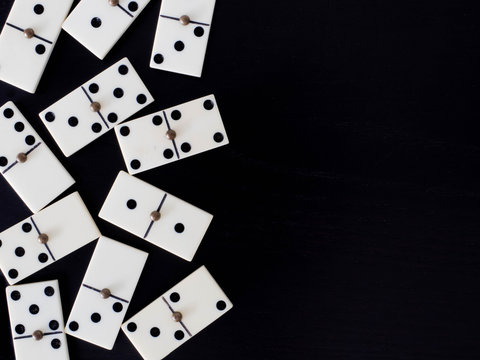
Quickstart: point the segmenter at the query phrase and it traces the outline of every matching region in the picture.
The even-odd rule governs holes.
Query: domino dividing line
[[[91,104],[92,103],[94,102],[86,90],[82,85],[81,88],[87,97]],[[108,129],[109,129],[109,125],[108,124],[105,120],[102,114],[99,109],[98,114],[107,128]]]
[[[161,209],[167,196],[167,194],[165,193],[156,211],[159,212],[160,212]],[[145,239],[148,235],[153,225],[154,221],[152,220],[149,225],[147,230],[144,236]]]
[[[118,7],[122,10],[128,15],[133,18],[135,16],[132,14],[122,6],[119,4],[116,6]]]
[[[102,291],[98,289],[88,285],[84,284],[82,284],[82,286],[87,288],[88,289],[95,291],[99,293]],[[122,298],[118,297],[114,295],[111,295],[109,296],[120,301],[127,303],[129,303],[130,302]]]
[[[173,314],[175,312],[173,308],[170,305],[166,299],[162,296],[163,301],[164,301],[172,313]],[[190,332],[183,322],[184,321],[180,321],[180,323],[185,330],[188,334],[191,338],[192,336]]]
[[[46,39],[35,34],[32,36],[49,44],[53,44],[54,43]],[[13,28],[22,32],[23,32],[26,30],[10,23],[6,22],[7,25]]]
[[[164,18],[165,18],[179,21],[180,19],[179,18],[165,15],[159,15]],[[207,26],[210,26],[210,24],[203,23],[190,20],[190,23],[195,24]]]
[[[43,336],[46,336],[60,334],[64,333],[61,331],[55,331],[57,332],[51,332],[43,333]],[[34,336],[32,335],[26,335],[24,336],[14,337],[14,340],[17,340],[31,338]]]
[[[56,260],[47,243],[44,244],[44,245],[46,248],[53,261],[57,261]],[[34,227],[38,234],[39,236],[41,233],[34,220],[33,221],[33,217],[30,217],[30,219]]]
[[[171,130],[171,128],[169,124],[167,115],[166,114],[164,110],[163,113],[166,123],[168,131],[169,130]],[[174,146],[175,152],[178,160],[179,158],[180,160],[176,144],[175,139],[173,139],[171,140]]]
[[[1,173],[4,174],[16,165],[18,164],[18,160],[16,160]],[[41,142],[39,142],[25,153],[25,155],[27,155],[29,154],[39,146],[41,145]]]

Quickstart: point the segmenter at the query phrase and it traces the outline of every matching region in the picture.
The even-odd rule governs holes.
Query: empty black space
[[[148,67],[161,1],[151,1],[102,62],[66,33],[62,31],[35,96],[1,82],[0,103],[12,99],[78,183],[71,190],[78,190],[104,235],[149,252],[150,256],[125,317],[126,321],[200,266],[205,265],[234,304],[234,308],[170,355],[168,359],[283,359],[362,360],[368,359],[449,360],[479,359],[480,347],[479,312],[480,242],[480,4],[474,0],[423,0],[383,1],[377,0],[217,1],[201,79],[152,69]],[[138,177],[214,215],[213,221],[192,262],[185,261],[98,218],[98,213],[119,170],[126,168],[113,130],[67,159],[63,156],[37,114],[126,55],[156,100],[134,116],[144,116],[213,93],[225,124],[229,145],[139,174]],[[66,321],[94,248],[94,242],[21,282],[59,279]],[[112,351],[107,351],[68,336],[71,359],[141,359],[122,331]],[[30,216],[28,210],[6,182],[0,176],[0,231]],[[5,296],[0,296],[0,360],[14,359]],[[5,21],[13,0],[0,1],[0,24]],[[88,319],[75,319],[82,326]],[[218,311],[214,301],[209,311]]]

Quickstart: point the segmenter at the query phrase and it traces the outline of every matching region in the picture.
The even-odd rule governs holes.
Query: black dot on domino
[[[214,107],[214,102],[211,100],[206,100],[205,102],[204,100],[203,107],[207,110],[212,110]]]
[[[40,255],[39,253],[38,259],[40,263],[44,263],[48,261],[48,255],[45,253],[41,253]]]
[[[118,71],[121,75],[125,75],[127,74],[129,70],[127,66],[125,65],[120,65],[118,69]]]
[[[61,341],[58,339],[56,338],[51,341],[51,345],[53,349],[59,349],[61,346]]]
[[[10,108],[8,108],[3,111],[3,113],[4,117],[8,119],[13,117],[14,113],[14,111]]]
[[[99,84],[93,83],[89,85],[89,91],[94,94],[98,92],[99,90],[99,86],[97,85]]]
[[[18,301],[21,297],[21,293],[18,291],[17,290],[13,291],[10,295],[11,299],[15,301]]]
[[[34,136],[30,135],[29,135],[25,137],[25,143],[28,145],[33,145],[35,143],[35,139]]]
[[[114,123],[117,122],[118,118],[117,114],[112,112],[108,114],[107,119],[110,123]]]
[[[135,170],[139,169],[141,166],[141,162],[139,160],[135,159],[130,162],[130,167]]]
[[[130,134],[130,130],[128,126],[122,126],[120,129],[120,134],[123,136],[128,136]]]
[[[23,247],[17,247],[15,250],[15,254],[17,257],[21,257],[25,255],[25,251]]]
[[[180,296],[177,292],[173,292],[170,296],[171,297],[169,297],[171,301],[175,303],[179,301],[180,300]]]
[[[152,122],[155,126],[158,126],[162,124],[163,120],[161,116],[157,115],[153,117]]]
[[[99,133],[102,129],[102,127],[100,123],[94,123],[91,127],[92,131],[95,133]]]
[[[226,305],[225,301],[221,300],[216,303],[216,308],[221,311],[222,311],[226,309]]]
[[[102,21],[99,17],[96,17],[92,18],[91,22],[91,26],[95,28],[99,28],[101,26],[102,22]]]
[[[35,139],[34,136],[30,135],[29,135],[25,137],[25,143],[28,145],[33,145],[35,143]]]
[[[2,156],[0,158],[0,166],[4,167],[5,166],[8,164],[8,161],[6,157]]]
[[[79,325],[76,321],[72,321],[71,323],[70,321],[69,328],[72,331],[77,331],[79,329]]]
[[[29,312],[33,315],[34,315],[38,314],[40,309],[39,310],[39,306],[35,304],[32,304],[29,308]]]
[[[18,271],[16,269],[12,269],[8,271],[8,276],[12,279],[14,279],[18,277]]]
[[[68,119],[68,123],[71,127],[75,127],[77,126],[79,122],[78,123],[78,118],[74,116],[73,116]]]
[[[0,239],[0,248],[2,245],[2,241]]]
[[[33,9],[35,13],[35,14],[40,15],[44,12],[44,7],[40,4],[36,4]]]
[[[120,302],[116,302],[112,307],[114,311],[115,312],[119,313],[120,312],[123,310],[123,306]]]
[[[154,328],[151,328],[150,333],[152,337],[158,337],[160,334],[160,329],[156,327],[152,327]]]
[[[170,149],[166,149],[165,151],[164,149],[163,155],[166,159],[170,159],[172,158],[174,154],[172,150]]]
[[[50,112],[47,112],[45,115],[45,120],[48,122],[52,122],[55,120],[55,116],[54,113]]]
[[[179,51],[179,52],[184,50],[185,46],[183,42],[182,41],[179,41],[175,42],[174,46],[175,50]]]
[[[35,52],[40,55],[43,55],[45,53],[46,49],[44,45],[42,44],[38,44],[35,48]]]
[[[29,223],[24,223],[22,226],[22,230],[26,233],[30,232],[32,229],[32,225]]]
[[[55,320],[53,320],[49,322],[49,327],[50,329],[55,331],[56,330],[59,328],[59,322]]]
[[[191,149],[191,145],[190,144],[185,142],[181,144],[181,149],[184,153],[188,153]]]
[[[22,334],[25,332],[25,327],[21,324],[19,324],[15,326],[15,331],[16,333],[21,335]]]
[[[171,114],[171,118],[174,120],[178,120],[180,119],[182,115],[180,111],[178,110],[173,110]]]
[[[97,323],[101,321],[101,315],[98,313],[93,313],[91,316],[91,321],[95,323]]]
[[[224,139],[224,135],[219,132],[218,132],[214,134],[213,138],[215,142],[219,143],[223,141]]]
[[[137,204],[137,202],[133,199],[129,199],[126,204],[128,208],[132,210],[136,208]]]
[[[175,231],[178,233],[183,233],[185,229],[185,226],[181,223],[177,223],[174,227]]]
[[[139,94],[136,99],[136,100],[139,104],[143,104],[146,103],[147,99],[147,97],[143,94]]]
[[[113,92],[113,95],[117,98],[122,98],[124,94],[124,93],[123,89],[119,88],[115,88]]]
[[[134,322],[130,322],[127,326],[127,330],[130,332],[135,332],[137,330],[137,326]]]
[[[163,63],[164,59],[163,55],[161,54],[155,54],[153,60],[156,64],[160,64]]]
[[[194,29],[194,35],[198,37],[202,37],[204,34],[204,29],[201,27],[199,26]]]
[[[21,122],[16,122],[14,126],[14,128],[17,132],[21,132],[23,131],[25,127],[23,123]]]
[[[53,287],[49,286],[47,286],[44,290],[44,294],[49,297],[53,296],[55,293],[55,291]]]
[[[133,12],[137,11],[138,9],[138,5],[135,1],[131,1],[128,5],[128,9]]]
[[[177,330],[174,334],[175,339],[180,340],[182,340],[184,337],[185,336],[183,331],[181,330]]]

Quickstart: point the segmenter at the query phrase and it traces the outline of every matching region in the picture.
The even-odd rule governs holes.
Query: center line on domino
[[[27,335],[23,336],[15,337],[14,340],[18,340],[23,339],[32,338],[32,335]]]
[[[180,19],[179,18],[165,15],[159,15],[164,18],[165,18],[179,21]],[[190,20],[190,23],[195,24],[207,26],[211,26],[209,24],[198,22]]]
[[[53,332],[49,332],[42,334],[45,336],[52,335],[61,334],[64,332],[60,331],[57,331]]]
[[[177,158],[178,159],[179,159],[179,155],[176,144],[175,139],[173,139],[171,140],[174,146],[175,151]],[[168,130],[171,130],[166,113],[165,112],[164,110],[163,112],[164,116]]]
[[[48,245],[48,244],[45,243],[44,245],[46,248],[48,252],[53,260],[53,261],[57,261],[56,260]]]
[[[49,44],[53,44],[54,43],[46,39],[35,34],[34,33],[33,37],[37,38]],[[22,32],[23,32],[26,30],[7,22],[6,24],[11,27]]]
[[[38,143],[26,152],[25,155],[28,155],[39,146],[41,145],[41,142]]]
[[[84,284],[81,285],[91,290],[95,291],[99,293],[102,291],[98,289],[88,285]],[[130,302],[122,298],[116,296],[112,294],[109,296],[120,301],[127,303],[129,303]]]
[[[18,160],[16,160],[1,173],[4,174],[7,172],[16,165],[18,164]],[[27,155],[29,154],[41,144],[41,142],[38,143],[25,153],[25,155]]]
[[[37,231],[38,235],[42,234],[41,233],[39,230],[39,229],[36,224],[34,220],[33,221],[33,217],[30,217],[30,220],[36,231]]]
[[[133,18],[134,16],[132,14],[119,4],[116,6],[118,7],[122,10],[128,15]]]
[[[93,104],[93,100],[90,96],[86,90],[82,85],[81,88],[87,97],[91,104],[92,102]],[[99,109],[97,112],[100,117],[107,128],[108,129],[109,129],[109,125],[108,124],[105,120],[103,116],[100,111]]]
[[[167,194],[165,193],[156,211],[159,212],[161,212],[160,211],[167,196]],[[144,236],[145,239],[148,235],[153,225],[154,221],[152,220],[149,225],[147,230]]]
[[[172,314],[175,313],[174,309],[172,308],[166,299],[162,296],[163,301],[164,301],[172,313]],[[181,324],[184,329],[188,334],[191,338],[192,336],[190,332],[183,322],[183,321],[178,322]]]
[[[60,334],[64,333],[61,331],[54,331],[56,332],[51,332],[43,333],[43,336],[46,336]],[[17,340],[31,338],[34,336],[32,335],[27,335],[23,336],[15,337],[14,340]]]
[[[18,162],[16,159],[15,161],[2,172],[2,174],[4,174],[16,165]]]
[[[45,246],[53,261],[57,261],[56,260],[47,243],[44,243],[46,244],[42,244]],[[33,221],[33,217],[30,217],[31,222],[33,225],[39,236],[41,233],[34,220]]]

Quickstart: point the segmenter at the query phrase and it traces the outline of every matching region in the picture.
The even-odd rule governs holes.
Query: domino
[[[5,179],[16,192],[32,212],[38,212],[76,182],[65,169],[21,113],[13,102],[9,101],[0,108],[0,172]]]
[[[61,30],[61,25],[70,10],[73,0],[16,0],[9,14],[0,36],[0,80],[4,81],[30,93],[35,93],[38,85]]]
[[[116,339],[148,255],[144,252],[105,237],[100,237],[84,278],[68,320],[66,333],[78,338],[109,350],[113,348]]]
[[[121,171],[118,175],[99,213],[99,217],[188,261],[192,260],[214,216],[181,200],[147,183]]]
[[[67,342],[64,330],[64,323],[58,281],[54,280],[29,284],[12,286],[7,287],[6,291],[9,314],[16,360],[36,360],[40,359],[57,360],[69,360],[69,355]]]
[[[150,63],[151,68],[164,70],[199,77],[201,76],[215,4],[215,0],[163,0],[161,6]]]
[[[100,233],[78,193],[75,192],[32,216],[0,233],[0,267],[9,284],[14,284],[80,248],[99,237]]]
[[[122,325],[122,329],[144,360],[158,360],[162,359],[201,331],[231,309],[233,305],[204,266],[203,266],[179,283]]]
[[[150,0],[82,0],[75,8],[63,24],[63,29],[100,59],[103,59],[146,6]]]
[[[124,58],[41,112],[39,116],[62,151],[68,157],[113,128],[116,124],[120,123],[149,104],[154,100],[146,87],[127,58]]]
[[[135,174],[164,165],[229,144],[229,142],[214,95],[210,95],[130,121],[115,128],[115,131],[127,169],[130,174]]]

